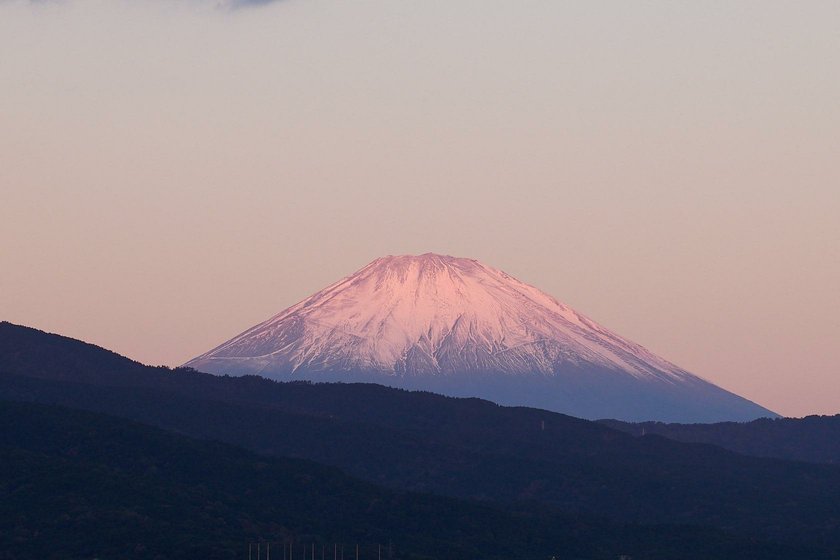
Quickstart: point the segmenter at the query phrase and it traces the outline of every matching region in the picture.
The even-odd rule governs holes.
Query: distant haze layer
[[[0,318],[95,342],[147,363],[177,365],[382,255],[432,252],[473,257],[539,287],[615,331],[717,384],[787,415],[840,412],[840,143],[839,2],[644,3],[527,1],[287,0],[229,8],[209,1],[100,1],[4,2],[0,6]]]

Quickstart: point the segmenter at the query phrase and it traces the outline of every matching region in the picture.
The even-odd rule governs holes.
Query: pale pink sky
[[[384,254],[438,252],[476,258],[541,288],[596,320],[701,376],[784,414],[836,413],[840,411],[840,47],[839,2],[595,2],[452,0],[289,0],[237,11],[201,1],[60,0],[30,3],[0,0],[0,317],[94,342],[148,363],[178,365]]]

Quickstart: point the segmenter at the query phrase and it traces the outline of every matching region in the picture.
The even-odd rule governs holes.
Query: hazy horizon
[[[352,3],[288,0],[229,10],[201,0],[141,3],[97,0],[38,2],[0,1],[0,165],[0,318],[90,341],[149,364],[179,365],[384,255],[433,252],[473,258],[532,284],[593,319],[695,374],[784,415],[840,414],[840,75],[836,70],[840,5],[834,2],[638,3],[365,0]]]

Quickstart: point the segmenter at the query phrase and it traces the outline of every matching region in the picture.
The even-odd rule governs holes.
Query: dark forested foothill
[[[28,403],[0,402],[0,473],[0,558],[241,558],[248,541],[298,542],[298,551],[311,543],[341,543],[349,549],[362,542],[364,553],[372,554],[371,543],[386,543],[393,558],[615,558],[621,552],[643,558],[708,558],[710,554],[724,554],[746,558],[783,558],[792,553],[820,554],[804,547],[782,547],[728,535],[720,531],[690,527],[636,527],[537,510],[515,510],[431,495],[390,491],[348,477],[336,469],[301,460],[262,457],[229,445],[194,440],[110,416]],[[679,551],[688,544],[694,550],[687,556]]]
[[[106,450],[109,440],[121,450],[115,454],[95,454],[92,443],[75,454],[63,452],[62,441],[74,439],[72,433],[56,436],[54,448],[38,449],[37,441],[52,441],[45,433],[11,441],[5,434],[27,434],[24,424],[4,431],[4,480],[18,480],[3,492],[29,490],[35,494],[4,494],[3,524],[4,546],[26,546],[42,533],[42,520],[59,529],[88,519],[92,524],[74,526],[86,539],[96,526],[115,533],[132,530],[137,545],[153,534],[185,551],[212,527],[214,549],[231,551],[247,540],[297,532],[316,533],[320,538],[348,540],[348,532],[371,542],[386,538],[382,528],[401,535],[399,551],[440,557],[493,557],[497,548],[508,557],[532,557],[555,550],[559,543],[581,558],[603,558],[634,545],[633,558],[690,558],[672,552],[682,548],[705,558],[751,557],[731,550],[762,551],[763,558],[840,557],[840,467],[751,457],[710,445],[678,442],[658,436],[635,437],[601,424],[534,409],[501,407],[479,399],[456,399],[371,385],[279,383],[255,377],[220,377],[188,370],[148,367],[89,344],[0,322],[0,400],[52,404],[117,416],[179,434],[165,433],[132,423],[128,435],[146,430],[179,450],[181,471],[168,471],[156,444],[149,447],[137,436],[124,440],[110,432],[99,440]],[[265,464],[277,474],[295,464],[286,458],[307,459],[305,469],[355,489],[348,502],[369,504],[363,511],[338,501],[329,506],[341,516],[303,515],[307,509],[272,509],[323,495],[321,489],[298,493],[260,475]],[[45,481],[56,479],[50,498],[28,474],[46,472]],[[146,509],[125,511],[119,496],[134,493]],[[124,425],[111,418],[73,412],[86,421]],[[101,495],[95,481],[113,478],[113,493]],[[60,484],[62,473],[75,473],[74,484]],[[71,515],[66,508],[82,503],[84,515]],[[144,520],[135,524],[107,522],[117,518]],[[60,487],[76,492],[61,503]],[[13,415],[6,415],[3,426],[14,426]],[[259,495],[276,490],[267,504]],[[201,504],[219,505],[206,515]],[[138,477],[135,465],[151,465]],[[165,496],[178,496],[177,500],[158,502]],[[216,459],[226,464],[210,469]],[[499,549],[498,540],[512,542]],[[132,460],[113,463],[124,455]]]
[[[612,420],[600,421],[605,425],[636,436],[647,435],[658,435],[682,442],[711,444],[744,454],[762,457],[769,457],[789,460],[840,465],[840,415],[826,416],[814,416],[799,418],[760,419],[742,423],[731,422],[707,424],[673,424],[657,422],[629,423]]]

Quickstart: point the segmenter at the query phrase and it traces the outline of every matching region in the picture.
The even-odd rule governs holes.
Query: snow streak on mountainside
[[[641,399],[641,408],[655,408],[656,392],[664,393],[662,419],[668,416],[674,396],[692,388],[697,393],[718,392],[757,409],[728,415],[731,420],[772,414],[693,375],[612,332],[537,289],[474,260],[431,254],[418,256],[390,256],[377,259],[359,271],[185,364],[212,373],[246,374],[254,373],[277,379],[303,379],[345,381],[373,381],[391,385],[432,390],[463,396],[479,396],[507,404],[534,405],[588,417],[600,416],[627,417],[623,410],[634,407],[631,401],[612,407],[608,403],[624,394],[626,400]],[[708,412],[714,415],[717,405],[712,403]],[[557,393],[554,400],[545,391]]]

